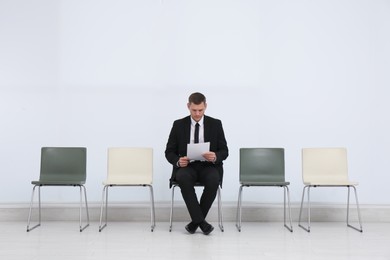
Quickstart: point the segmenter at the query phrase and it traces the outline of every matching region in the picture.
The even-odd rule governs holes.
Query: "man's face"
[[[202,103],[197,105],[193,103],[188,103],[187,106],[190,112],[191,117],[197,122],[202,118],[204,114],[207,107],[207,104],[203,102]]]

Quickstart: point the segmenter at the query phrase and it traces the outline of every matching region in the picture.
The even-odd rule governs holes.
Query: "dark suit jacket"
[[[187,145],[190,141],[191,119],[189,115],[187,117],[174,121],[169,137],[166,147],[165,154],[166,159],[173,165],[173,168],[171,180],[175,180],[175,175],[178,169],[177,163],[180,157],[187,155]],[[222,182],[223,172],[223,162],[228,156],[228,149],[221,121],[208,116],[204,116],[204,142],[210,142],[210,151],[215,152],[216,156],[216,162],[209,164],[216,167],[220,175],[220,179]]]

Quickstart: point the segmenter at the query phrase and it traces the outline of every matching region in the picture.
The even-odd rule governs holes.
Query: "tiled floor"
[[[175,222],[172,233],[168,232],[168,222],[158,222],[154,232],[150,232],[149,223],[145,222],[110,222],[102,232],[98,233],[98,223],[94,222],[83,233],[78,232],[78,222],[43,222],[41,227],[27,233],[25,222],[0,222],[0,260],[26,260],[30,259],[39,260],[49,260],[108,259],[112,260],[129,259],[223,259],[270,259],[274,260],[281,259],[330,259],[334,260],[343,259],[357,260],[361,259],[380,260],[390,259],[390,223],[364,223],[364,232],[360,233],[338,222],[326,223],[312,222],[312,231],[308,233],[300,228],[294,222],[294,232],[290,233],[281,223],[257,222],[243,222],[242,232],[238,232],[232,222],[225,222],[225,232],[221,232],[214,222],[215,230],[208,237],[199,232],[193,235],[188,234],[184,229],[185,223]]]

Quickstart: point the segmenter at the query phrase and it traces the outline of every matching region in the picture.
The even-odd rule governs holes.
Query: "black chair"
[[[222,210],[221,193],[222,183],[220,183],[220,184],[217,191],[218,209],[218,223],[219,227],[222,232],[224,231],[223,222]],[[174,192],[176,187],[179,186],[177,182],[173,180],[170,180],[170,186],[172,190],[171,204],[170,215],[170,221],[169,232],[173,231],[172,230],[173,213],[174,201]],[[203,187],[204,185],[202,183],[198,182],[195,185],[195,187]]]

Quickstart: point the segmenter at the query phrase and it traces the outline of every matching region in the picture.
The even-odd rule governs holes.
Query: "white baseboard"
[[[109,221],[149,221],[150,217],[150,205],[148,202],[136,203],[116,203],[110,202],[108,215]],[[242,216],[242,221],[276,222],[283,221],[283,204],[270,204],[246,203],[243,207]],[[79,204],[53,203],[44,203],[42,206],[42,221],[73,220],[78,220],[79,214]],[[333,222],[346,221],[346,205],[318,204],[312,202],[311,221],[316,222]],[[363,222],[390,222],[390,205],[360,205],[361,215]],[[29,204],[19,203],[21,204],[0,204],[0,221],[27,221],[29,210]],[[170,202],[156,202],[155,207],[156,222],[169,222]],[[223,202],[223,220],[229,222],[236,221],[236,202]],[[174,221],[189,221],[189,215],[185,206],[182,201],[176,201],[174,208]],[[100,217],[100,203],[94,202],[88,204],[90,219],[92,221],[99,221]],[[293,222],[298,222],[300,205],[299,203],[291,205],[292,218]],[[217,222],[217,208],[215,203],[208,216],[208,221]],[[352,205],[350,215],[351,221],[357,220],[356,208]],[[37,208],[34,208],[33,214],[33,218],[37,219]],[[302,214],[304,218],[307,214],[307,210],[305,209]]]

